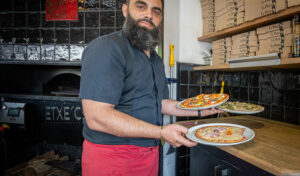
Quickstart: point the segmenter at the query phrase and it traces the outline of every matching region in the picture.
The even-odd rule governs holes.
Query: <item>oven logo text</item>
[[[45,108],[45,112],[46,120],[51,121],[68,121],[72,120],[72,121],[76,120],[79,121],[83,119],[82,112],[82,110],[80,106],[46,106]]]

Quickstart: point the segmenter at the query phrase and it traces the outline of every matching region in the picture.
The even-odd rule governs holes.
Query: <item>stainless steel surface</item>
[[[0,122],[3,123],[20,124],[24,124],[25,120],[25,111],[24,113],[25,107],[25,103],[7,102],[2,102],[2,108],[0,111]]]

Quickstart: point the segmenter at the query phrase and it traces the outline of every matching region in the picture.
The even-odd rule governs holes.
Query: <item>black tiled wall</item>
[[[77,51],[82,51],[87,44],[92,40],[102,35],[108,34],[121,29],[124,19],[121,9],[125,0],[78,0],[78,21],[46,21],[45,14],[45,0],[0,0],[0,59],[7,60],[15,59],[16,60],[49,60],[47,59],[73,61],[80,60],[79,55],[82,53],[72,53],[71,46],[76,46]],[[38,58],[30,56],[29,46],[36,48],[40,53]],[[55,49],[49,53],[53,52],[52,57],[43,57],[43,51],[50,52],[43,45],[50,46]],[[19,57],[14,56],[17,52],[14,46],[19,46],[23,46],[25,52],[21,51]],[[64,51],[63,58],[60,57],[56,58],[56,53]],[[73,57],[77,54],[77,57]]]
[[[226,71],[196,71],[192,70],[192,67],[184,64],[179,64],[178,69],[178,73],[177,96],[179,101],[202,93],[211,93],[220,92],[221,84],[222,80],[225,81],[224,93],[228,93],[230,96],[230,100],[235,101],[244,101],[261,105],[265,107],[265,111],[255,115],[264,118],[300,125],[300,70],[273,70],[251,71],[240,71],[236,72]],[[189,148],[183,147],[177,148],[177,176],[189,176]],[[194,117],[186,117],[182,118],[177,118],[177,120],[188,120],[197,119]],[[207,117],[208,118],[212,118],[217,116]]]

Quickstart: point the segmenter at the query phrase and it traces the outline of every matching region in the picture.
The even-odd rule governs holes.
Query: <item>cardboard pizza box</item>
[[[290,7],[300,5],[300,4],[299,0],[287,0],[288,7]]]

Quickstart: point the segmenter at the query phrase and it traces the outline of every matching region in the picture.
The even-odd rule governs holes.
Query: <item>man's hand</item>
[[[188,130],[186,127],[176,124],[172,124],[165,126],[161,131],[161,135],[165,141],[169,143],[171,145],[177,147],[179,147],[183,145],[188,147],[192,147],[197,145],[197,143],[190,140],[185,137],[185,136],[188,132]]]
[[[205,116],[213,115],[217,113],[223,113],[225,112],[218,109],[213,108],[209,109],[201,110],[201,115],[202,117]]]

